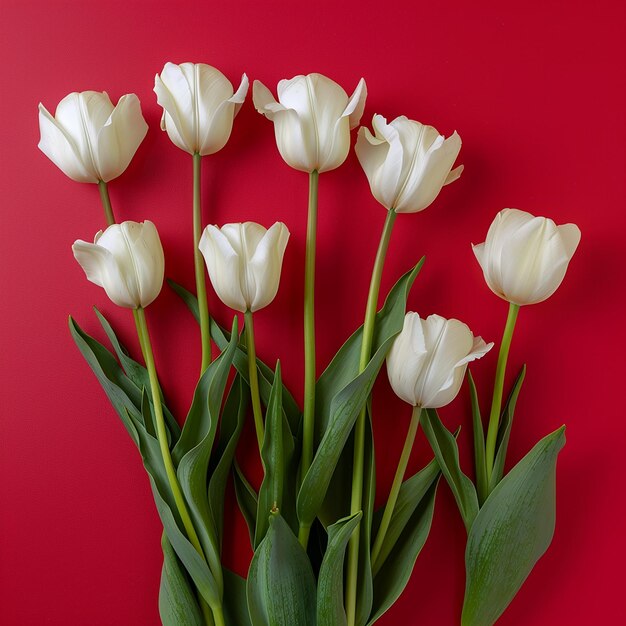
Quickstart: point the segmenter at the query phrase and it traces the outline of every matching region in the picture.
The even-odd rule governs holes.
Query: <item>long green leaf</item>
[[[248,576],[247,593],[249,614],[253,626],[316,626],[316,588],[314,575],[307,555],[291,530],[277,511],[270,515],[268,531],[253,556]]]
[[[255,546],[255,536],[257,521],[258,495],[245,477],[236,459],[233,464],[233,473],[235,492],[239,508],[246,522],[250,537],[250,542],[253,550]]]
[[[207,478],[209,463],[224,393],[237,342],[237,322],[236,317],[233,323],[232,341],[223,353],[210,364],[202,378],[206,383],[206,397],[201,411],[193,416],[197,423],[186,423],[179,441],[180,447],[198,441],[179,461],[177,475],[202,546],[220,594],[223,590],[223,586],[220,557],[221,545],[209,506]]]
[[[328,545],[319,572],[317,594],[317,626],[343,626],[347,624],[343,595],[344,562],[346,548],[350,538],[361,519],[363,513],[359,512],[354,515],[342,519],[328,527]]]
[[[140,391],[143,389],[150,389],[150,383],[147,369],[142,365],[130,357],[127,349],[122,345],[108,320],[104,316],[95,306],[94,308],[96,315],[104,331],[112,345],[126,375],[136,386]],[[175,442],[180,434],[180,427],[171,413],[163,401],[163,394],[159,388],[159,392],[162,399],[162,406],[164,415],[170,432]],[[152,399],[151,394],[147,395],[152,406]]]
[[[471,372],[468,367],[467,373],[467,377],[470,394],[472,415],[473,433],[474,455],[477,494],[479,498],[479,504],[483,503],[487,496],[487,477],[485,451],[485,438],[477,391]]]
[[[163,626],[204,626],[204,619],[195,594],[193,586],[167,538],[164,534],[161,542],[163,551],[164,561],[162,570],[159,594],[159,613]]]
[[[441,470],[435,458],[424,467],[424,468],[402,483],[390,523],[380,550],[376,568],[379,572],[382,564],[386,561],[408,525],[415,511],[439,476]],[[384,507],[376,512],[373,525],[374,532],[377,532],[384,511]],[[377,573],[375,570],[375,587]]]
[[[496,446],[497,451],[491,478],[489,485],[489,491],[491,492],[502,478],[504,471],[506,457],[516,403],[525,377],[526,369],[525,364],[521,369],[514,383],[510,394],[502,412],[500,424],[498,431]]]
[[[315,427],[316,445],[319,446],[329,428],[331,421],[336,421],[337,402],[358,376],[363,327],[361,325],[343,345],[320,377],[316,385],[316,416]],[[377,359],[384,354],[393,339],[402,329],[408,296],[411,288],[424,262],[423,257],[418,264],[399,279],[389,293],[381,310],[377,313],[372,348],[373,359]],[[349,440],[337,460],[323,504],[317,513],[324,524],[328,525],[348,514],[347,505],[350,501],[352,464],[352,447]]]
[[[475,487],[472,482],[463,472],[460,467],[458,446],[454,435],[447,430],[439,418],[436,409],[427,409],[422,412],[422,422],[423,429],[443,474],[447,481],[455,498],[468,533],[478,512],[478,499]]]
[[[554,533],[556,515],[555,496],[556,460],[559,452],[565,444],[564,426],[539,441],[531,451],[500,481],[482,507],[471,528],[466,549],[466,588],[462,619],[463,626],[491,626],[508,606],[538,560],[549,547]]]
[[[223,533],[223,526],[224,500],[226,485],[233,461],[236,447],[245,421],[247,405],[247,388],[238,374],[232,385],[222,413],[222,417],[220,425],[219,439],[214,455],[219,459],[210,473],[208,489],[208,500],[213,523],[220,544],[222,543]]]
[[[432,522],[438,478],[437,477],[417,503],[412,503],[413,512],[374,580],[374,600],[372,614],[368,624],[372,624],[389,609],[402,593],[410,577],[419,554],[428,536]]]
[[[251,626],[250,618],[247,609],[246,580],[240,576],[224,567],[224,594],[223,605],[226,624],[229,626]]]

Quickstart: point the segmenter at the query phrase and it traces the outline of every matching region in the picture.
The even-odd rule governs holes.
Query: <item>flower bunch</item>
[[[363,626],[374,623],[399,597],[429,533],[440,475],[448,482],[467,530],[466,589],[461,620],[463,626],[483,626],[495,623],[550,543],[554,527],[554,474],[557,455],[564,442],[563,427],[545,437],[505,475],[504,469],[514,410],[526,369],[517,378],[507,400],[503,402],[507,359],[520,306],[544,301],[556,291],[581,238],[579,228],[510,208],[498,213],[483,243],[472,247],[490,289],[510,306],[500,347],[486,435],[477,391],[467,367],[493,348],[461,321],[406,311],[409,292],[425,260],[399,278],[379,310],[381,279],[397,215],[419,213],[435,202],[443,187],[459,179],[464,166],[455,166],[462,144],[457,132],[446,138],[434,128],[402,116],[389,122],[379,114],[358,130],[355,150],[374,197],[385,209],[362,326],[346,341],[319,378],[316,370],[315,279],[319,174],[341,167],[350,152],[351,132],[360,124],[368,92],[362,78],[350,97],[339,84],[317,73],[278,82],[277,99],[263,83],[253,82],[255,109],[273,123],[278,150],[288,165],[309,175],[309,197],[304,273],[304,398],[302,411],[282,381],[280,363],[271,368],[256,356],[254,313],[271,304],[278,291],[289,229],[280,221],[267,228],[253,222],[203,225],[200,180],[203,158],[224,148],[249,88],[245,73],[237,90],[219,70],[204,64],[167,64],[154,80],[157,102],[163,107],[161,126],[176,146],[190,155],[193,172],[191,219],[196,293],[170,281],[199,324],[202,353],[196,391],[181,429],[162,395],[145,309],[160,295],[165,273],[165,256],[153,222],[116,221],[106,185],[124,172],[148,130],[136,95],[126,95],[114,106],[105,92],[72,93],[61,101],[54,117],[40,104],[40,149],[73,180],[98,184],[108,227],[89,242],[77,240],[71,248],[89,281],[103,288],[113,303],[132,310],[144,364],[132,358],[102,314],[97,312],[113,351],[92,338],[70,317],[70,332],[139,450],[163,526],[163,568],[158,608],[165,626],[338,626]],[[375,474],[370,393],[385,362],[391,389],[413,408],[391,488],[381,511],[374,511]],[[255,553],[245,579],[222,564],[224,493],[231,475]],[[470,388],[476,481],[462,471],[456,437],[442,424],[437,411],[453,402],[466,378]],[[234,458],[250,403],[264,475],[260,484],[252,485]],[[412,477],[404,477],[420,425],[435,458]],[[206,272],[218,297],[235,312],[230,330],[209,317]],[[244,329],[240,334],[238,314],[243,314]],[[212,343],[221,354],[212,360]]]

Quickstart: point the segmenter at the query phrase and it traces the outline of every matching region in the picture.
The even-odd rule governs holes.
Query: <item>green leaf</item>
[[[247,608],[246,585],[246,580],[240,576],[224,567],[224,592],[223,605],[226,624],[230,626],[251,626],[250,619]]]
[[[470,530],[466,550],[466,587],[462,618],[462,626],[491,626],[506,609],[538,560],[549,547],[554,533],[556,512],[555,501],[556,456],[565,444],[564,426],[539,441],[531,451],[500,481],[483,505]]]
[[[470,393],[472,416],[475,470],[476,476],[476,485],[480,505],[485,500],[488,494],[487,485],[487,477],[485,453],[485,440],[482,420],[476,387],[469,368],[467,369],[467,377]]]
[[[247,588],[248,607],[252,626],[316,626],[316,589],[314,575],[307,555],[287,524],[277,511],[270,515],[268,531],[254,554],[249,570]]]
[[[415,507],[407,523],[384,563],[374,579],[374,599],[372,615],[367,625],[372,624],[380,618],[395,602],[401,594],[409,580],[418,556],[428,536],[432,522],[438,479],[437,477],[419,501],[410,505]]]
[[[410,521],[415,511],[439,476],[441,470],[435,458],[424,467],[424,468],[402,483],[390,522],[381,547],[374,573],[376,583],[376,576],[399,540],[408,524],[410,533],[414,529],[410,527]],[[373,531],[377,533],[384,511],[384,507],[376,512],[373,525]]]
[[[282,518],[293,528],[295,520],[291,506],[293,499],[293,494],[288,492],[289,487],[290,467],[294,452],[294,443],[290,433],[289,427],[284,417],[282,407],[282,381],[280,367],[278,362],[266,414],[265,432],[261,455],[264,472],[264,477],[259,491],[257,509],[255,539],[254,546],[258,546],[268,530],[268,515],[272,509],[280,509]],[[286,511],[290,509],[290,515],[286,515]]]
[[[234,318],[232,340],[224,352],[210,364],[201,379],[202,389],[206,391],[201,411],[192,414],[191,421],[189,417],[184,427],[176,449],[184,448],[184,446],[194,444],[192,448],[182,456],[178,464],[177,475],[183,492],[196,530],[220,594],[223,592],[220,556],[221,545],[209,506],[207,478],[209,463],[224,393],[237,342],[237,319]]]
[[[259,376],[259,384],[261,400],[266,407],[268,403],[274,376],[273,370],[257,357],[257,365]],[[296,435],[301,417],[300,409],[289,391],[283,386],[283,408],[289,422],[292,433]],[[247,356],[247,350],[245,346],[245,334],[243,334],[239,343],[237,353],[234,359],[234,366],[245,381],[249,384],[249,372]],[[170,286],[181,298],[188,307],[198,322],[199,319],[197,301],[196,297],[182,286],[169,279],[167,281]],[[229,333],[218,324],[212,317],[210,323],[210,335],[220,350],[224,349],[231,339]]]
[[[320,445],[330,428],[330,424],[338,419],[339,402],[344,400],[348,389],[358,376],[363,327],[361,326],[343,345],[320,377],[316,385],[316,414],[315,429],[316,445]],[[424,262],[423,257],[416,266],[401,277],[390,291],[384,305],[377,314],[372,346],[373,362],[371,373],[376,369],[376,363],[385,356],[391,342],[402,329],[408,295],[416,277]],[[334,469],[322,507],[316,512],[327,526],[348,513],[346,506],[350,501],[352,466],[352,448],[348,444],[335,462]],[[351,428],[349,422],[341,425],[342,435]],[[343,416],[355,421],[356,415],[348,414]],[[332,450],[334,456],[337,450]]]
[[[478,512],[478,499],[475,487],[472,482],[462,471],[460,467],[458,446],[454,435],[447,430],[440,420],[435,409],[427,409],[422,412],[422,422],[423,429],[443,474],[451,489],[455,498],[466,528],[468,532]]]
[[[256,492],[245,477],[236,459],[233,464],[233,473],[235,492],[238,504],[247,525],[250,537],[250,544],[254,550],[254,540],[257,522],[257,515],[258,497]]]
[[[204,626],[204,619],[195,594],[193,586],[167,538],[164,534],[161,541],[164,559],[159,592],[159,613],[163,626]]]
[[[125,375],[113,355],[102,345],[83,331],[73,318],[69,316],[69,326],[70,332],[77,346],[98,380],[133,441],[138,445],[137,433],[134,421],[143,423],[143,416],[141,412],[141,392]]]
[[[245,421],[248,395],[247,388],[238,374],[233,382],[223,409],[218,443],[214,455],[219,460],[210,473],[208,489],[208,500],[212,519],[220,546],[223,538],[223,523],[224,501],[226,485],[233,461],[236,447]]]
[[[318,576],[317,603],[317,626],[343,626],[347,624],[347,620],[344,607],[343,589],[344,581],[344,563],[346,548],[349,540],[361,519],[363,513],[359,512],[351,516],[344,518],[328,527],[328,543]]]
[[[104,331],[112,345],[126,375],[136,386],[140,391],[143,389],[150,389],[150,382],[147,370],[145,367],[131,358],[128,351],[120,342],[110,323],[98,309],[94,306],[94,310]],[[175,442],[180,434],[180,427],[171,413],[163,401],[163,394],[159,388],[163,411],[169,430]],[[152,407],[152,398],[150,393],[148,398]]]
[[[526,369],[525,364],[520,371],[515,381],[501,415],[496,445],[496,454],[491,479],[489,485],[489,492],[491,492],[500,481],[502,479],[512,424],[515,407],[520,390],[525,377]]]

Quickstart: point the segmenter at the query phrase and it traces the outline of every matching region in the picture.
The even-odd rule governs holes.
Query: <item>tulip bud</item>
[[[298,170],[308,172],[317,171],[321,173],[339,167],[346,159],[350,146],[350,130],[358,125],[364,109],[367,92],[364,78],[360,80],[353,94],[349,98],[342,87],[330,79],[320,74],[298,75],[290,80],[282,80],[277,84],[278,103],[269,90],[259,81],[254,81],[253,98],[256,110],[274,122],[276,141],[280,154],[287,164]]]
[[[145,307],[155,300],[161,291],[164,275],[164,254],[156,227],[152,222],[147,220],[142,223],[128,221],[110,226],[103,232],[96,233],[93,244],[80,240],[76,241],[72,247],[75,258],[82,267],[89,281],[104,288],[109,298],[117,305],[128,308]]]
[[[442,187],[458,179],[462,173],[463,165],[451,170],[461,148],[461,139],[455,131],[447,140],[434,128],[401,116],[389,123],[380,115],[374,115],[372,124],[374,135],[365,126],[359,130],[355,151],[370,184],[372,194],[382,205],[399,213],[414,213],[424,210],[435,200]]]
[[[432,315],[423,321],[417,313],[409,312],[405,317],[402,331],[396,338],[387,357],[387,370],[390,383],[396,395],[411,405],[423,408],[438,408],[449,404],[458,394],[468,363],[483,356],[493,347],[493,343],[486,344],[481,337],[474,337],[467,325],[455,319],[447,320],[439,315]]]
[[[234,119],[244,102],[248,89],[248,78],[244,73],[239,87],[235,93],[231,82],[217,69],[209,65],[198,63],[185,63],[178,65],[167,62],[160,75],[156,74],[154,90],[157,95],[157,101],[164,108],[160,127],[166,131],[172,142],[181,149],[191,154],[197,153],[203,156],[215,153],[224,147],[230,136]]]
[[[574,224],[557,225],[550,218],[536,217],[529,213],[515,209],[505,209],[498,213],[490,227],[485,242],[478,245],[473,245],[473,251],[484,273],[485,279],[490,289],[498,296],[514,304],[523,305],[538,303],[550,297],[556,290],[563,280],[569,263],[580,241],[581,235],[579,228]]]
[[[69,177],[78,182],[97,183],[101,181],[107,182],[121,175],[127,167],[147,132],[148,127],[142,115],[139,101],[135,93],[121,96],[115,108],[106,92],[87,91],[80,93],[72,93],[61,100],[53,117],[40,102],[39,107],[40,142],[37,147]]]
[[[268,230],[255,222],[226,224],[221,229],[211,225],[206,227],[200,240],[199,248],[204,257],[211,282],[219,298],[232,309],[243,312],[249,310],[254,312],[270,304],[276,295],[280,279],[283,257],[289,236],[289,231],[283,223],[277,222]]]

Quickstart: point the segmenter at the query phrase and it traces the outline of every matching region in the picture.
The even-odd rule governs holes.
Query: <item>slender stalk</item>
[[[377,305],[383,268],[393,228],[397,214],[393,209],[388,211],[381,236],[372,273],[363,328],[359,372],[364,371],[370,359],[372,346]],[[364,449],[366,422],[366,407],[364,407],[356,421],[354,435],[354,451],[351,502],[351,514],[355,514],[362,509],[364,462]],[[348,549],[348,560],[346,582],[346,610],[348,626],[354,626],[356,618],[356,605],[360,535],[360,523],[350,538]]]
[[[254,421],[259,450],[261,452],[264,438],[264,423],[260,397],[257,367],[256,364],[256,355],[253,320],[253,315],[251,311],[247,310],[244,315],[247,347],[248,354],[249,379],[252,402]]]
[[[494,384],[493,396],[489,420],[488,430],[486,442],[486,460],[487,482],[487,491],[489,488],[489,484],[492,475],[500,417],[507,360],[518,313],[520,306],[510,302],[507,319],[503,335],[499,353]]]
[[[211,361],[210,319],[208,309],[204,260],[198,247],[202,232],[201,197],[201,166],[202,158],[199,153],[193,153],[193,228],[194,250],[194,263],[197,299],[200,322],[202,355],[201,368],[201,374],[205,371]]]
[[[315,338],[315,309],[314,304],[316,241],[318,201],[318,191],[319,175],[317,171],[312,171],[309,176],[308,220],[307,225],[305,263],[304,310],[304,347],[305,361],[303,431],[301,474],[303,479],[311,465],[313,454],[315,397],[316,367]],[[301,538],[306,548],[307,539],[302,535],[303,531],[308,538],[308,533],[301,529]]]
[[[194,548],[206,563],[205,556],[201,546],[199,538],[193,524],[179,483],[167,440],[167,434],[160,396],[160,388],[144,309],[140,308],[133,310],[139,340],[148,372],[156,422],[155,426],[161,454],[169,485],[173,495],[175,503],[187,535]],[[203,597],[199,595],[200,604],[207,624],[212,624],[214,619],[216,626],[224,625],[223,617],[219,620],[222,609],[218,604],[209,608]]]
[[[104,210],[107,223],[108,227],[109,226],[116,223],[108,191],[108,187],[106,182],[102,180],[98,180],[98,186],[101,200]]]
[[[384,561],[379,558],[380,552],[391,521],[405,473],[418,428],[421,412],[421,407],[417,406],[413,408],[409,428],[398,464],[388,499],[386,504],[381,522],[373,547],[371,555],[372,565],[372,570],[374,575],[378,572]]]

